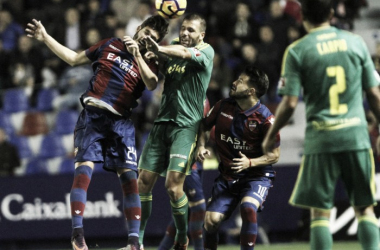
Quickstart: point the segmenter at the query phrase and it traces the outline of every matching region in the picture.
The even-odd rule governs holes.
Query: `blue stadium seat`
[[[26,175],[43,174],[49,174],[47,164],[45,160],[40,158],[32,158],[27,164],[25,173]]]
[[[5,112],[0,110],[0,128],[2,128],[6,133],[9,136],[13,135],[15,132],[15,130],[12,124],[10,115],[6,113]]]
[[[53,106],[52,104],[54,99],[59,95],[58,90],[53,88],[48,88],[50,89],[42,89],[38,92],[37,99],[37,103],[36,110],[46,112],[53,111]]]
[[[73,158],[70,158],[68,157],[63,159],[60,165],[60,168],[59,173],[62,174],[67,174],[74,173],[74,168],[75,170],[74,163],[75,163]]]
[[[41,158],[51,158],[55,157],[64,156],[66,155],[66,151],[63,145],[61,136],[54,133],[50,133],[43,138],[41,144],[40,151],[38,155]]]
[[[57,115],[54,129],[52,130],[56,133],[61,135],[74,133],[75,124],[76,124],[79,114],[77,111],[73,110],[61,110]]]
[[[21,159],[33,157],[33,152],[30,147],[28,139],[28,137],[22,136],[18,136],[16,135],[11,137],[10,142],[11,143],[15,146],[16,146],[18,150],[19,156]]]
[[[8,113],[13,113],[22,111],[26,111],[30,109],[29,99],[24,90],[20,88],[21,89],[12,89],[6,90],[4,94],[3,105],[3,110]]]

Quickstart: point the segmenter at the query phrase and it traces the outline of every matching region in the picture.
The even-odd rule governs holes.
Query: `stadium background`
[[[22,163],[11,176],[0,176],[0,249],[51,249],[68,248],[71,223],[67,199],[71,187],[73,156],[72,137],[73,127],[81,108],[78,102],[79,94],[83,92],[91,75],[90,66],[70,67],[53,55],[42,45],[24,36],[24,29],[32,17],[42,21],[50,34],[63,44],[75,50],[85,49],[100,39],[113,36],[133,35],[137,25],[149,15],[154,14],[153,1],[119,0],[1,0],[0,5],[0,127],[5,130],[9,141],[17,147]],[[249,62],[263,68],[269,75],[271,82],[270,92],[262,100],[273,112],[280,99],[275,95],[282,53],[287,45],[305,33],[300,24],[298,2],[291,0],[285,1],[251,0],[239,1],[217,0],[188,0],[187,12],[203,13],[208,22],[206,42],[212,44],[216,52],[213,74],[207,94],[211,105],[228,94],[229,86],[245,64]],[[258,243],[264,245],[285,242],[304,242],[308,240],[308,212],[288,205],[287,201],[294,183],[302,153],[304,118],[304,106],[301,102],[290,124],[281,131],[282,138],[281,159],[275,166],[277,178],[265,204],[265,209],[259,216],[260,233]],[[86,238],[90,246],[107,247],[121,247],[126,231],[121,212],[121,191],[116,177],[97,166],[89,190],[85,218]],[[380,2],[376,0],[336,0],[333,25],[361,35],[367,44],[379,71],[380,64]],[[153,214],[147,229],[147,246],[155,246],[164,234],[170,215],[169,203],[162,178],[154,191]],[[340,184],[336,194],[336,204],[332,218],[332,230],[335,239],[351,242],[355,239],[357,223],[354,219],[353,211],[349,208]],[[146,91],[133,115],[137,132],[138,149],[139,153],[159,107],[161,85],[153,92]],[[223,224],[221,231],[222,244],[238,244],[239,220],[236,212],[231,220]],[[204,182],[205,195],[209,197],[212,182],[216,175],[217,159],[211,159],[205,163]],[[170,32],[163,42],[167,44],[177,36],[180,19],[170,20]],[[370,127],[372,138],[379,132]],[[380,184],[380,175],[376,174],[376,182]],[[379,190],[376,198],[380,200]]]

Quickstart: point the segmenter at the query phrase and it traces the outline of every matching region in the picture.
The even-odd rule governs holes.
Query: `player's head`
[[[206,23],[205,19],[201,16],[197,14],[189,14],[184,17],[182,23],[179,36],[180,42],[180,44],[186,47],[193,47],[202,42],[204,38],[206,29]]]
[[[155,15],[148,18],[139,26],[138,27],[133,39],[138,41],[147,36],[149,36],[154,40],[157,42],[160,42],[168,32],[168,27],[169,23],[162,17],[158,15]]]
[[[301,9],[303,17],[303,20],[308,22],[314,25],[320,24],[325,22],[328,21],[333,13],[332,4],[333,6],[333,0],[301,0]]]
[[[238,79],[233,82],[229,95],[235,99],[244,99],[248,98],[252,96],[259,98],[264,95],[267,91],[269,87],[269,80],[267,76],[264,72],[257,68],[249,64],[240,75]]]

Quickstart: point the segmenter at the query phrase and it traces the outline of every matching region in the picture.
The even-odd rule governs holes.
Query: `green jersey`
[[[203,42],[200,44],[191,48],[186,48],[191,52],[192,56],[191,60],[186,60],[179,58],[172,58],[164,64],[165,72],[165,77],[164,88],[162,96],[161,104],[158,115],[155,122],[172,121],[181,127],[187,127],[199,124],[199,123],[203,116],[203,104],[206,97],[206,91],[210,81],[213,65],[214,49],[208,44]],[[178,38],[173,41],[173,43],[178,43]]]
[[[306,36],[290,45],[284,54],[279,91],[280,95],[299,96],[302,87],[306,110],[306,120],[307,124],[304,145],[304,154],[310,154],[336,152],[351,150],[367,149],[371,147],[368,133],[367,124],[363,107],[363,90],[379,85],[379,77],[376,72],[368,50],[364,42],[360,37],[349,32],[328,26],[314,29]]]

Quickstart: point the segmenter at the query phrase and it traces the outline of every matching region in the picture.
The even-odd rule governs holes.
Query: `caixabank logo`
[[[70,196],[68,193],[63,196],[61,200],[57,201],[45,200],[37,196],[27,200],[24,194],[18,193],[12,193],[3,197],[1,201],[0,212],[1,212],[0,223],[6,220],[10,222],[31,221],[58,220],[62,220],[71,219]],[[114,192],[106,192],[103,200],[97,200],[93,201],[89,200],[86,203],[84,214],[84,218],[115,218],[122,217],[123,213],[119,209],[120,205],[120,201],[114,198]]]

